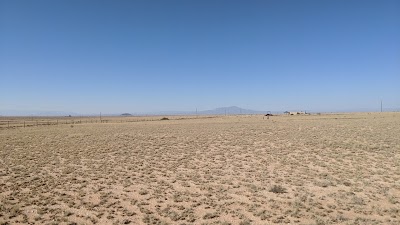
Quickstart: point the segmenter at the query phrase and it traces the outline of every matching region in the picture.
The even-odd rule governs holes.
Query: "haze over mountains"
[[[261,111],[246,109],[235,106],[231,106],[229,107],[222,107],[210,110],[194,111],[171,111],[149,112],[145,113],[125,112],[118,113],[112,114],[103,113],[104,116],[118,116],[123,114],[140,115],[196,115],[194,114],[203,115],[223,115],[228,114],[226,115],[239,114],[262,114],[267,111]],[[25,110],[27,111],[21,110],[0,110],[0,116],[70,116],[68,115],[75,116],[89,116],[98,115],[98,113],[86,114],[80,114],[75,112],[53,111]]]
[[[239,114],[262,114],[267,111],[260,111],[248,109],[241,108],[236,106],[231,106],[229,107],[221,107],[214,109],[210,110],[194,111],[167,111],[155,113],[155,114],[159,114],[159,113],[163,114],[172,115],[196,115],[194,114],[203,115],[223,115],[228,114],[226,115]]]
[[[275,114],[280,114],[285,111],[267,111],[246,109],[235,106],[231,106],[229,107],[221,107],[210,110],[188,111],[163,111],[155,112],[137,113],[133,112],[109,113],[104,113],[101,115],[108,116],[120,116],[126,113],[125,117],[130,115],[134,116],[153,115],[217,115],[225,115],[256,114],[264,114],[268,112]],[[70,116],[96,116],[100,113],[90,113],[82,114],[74,112],[58,111],[51,111],[29,110],[0,110],[0,116]],[[343,110],[321,111],[301,109],[297,110],[290,109],[287,111],[305,111],[313,113],[320,112],[375,112],[380,111],[377,109],[369,109],[347,110]],[[384,111],[389,112],[400,111],[400,108],[384,108],[383,112]]]

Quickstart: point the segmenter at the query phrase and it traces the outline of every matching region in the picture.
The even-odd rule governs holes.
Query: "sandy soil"
[[[129,123],[82,124],[4,129],[0,130],[0,224],[238,224],[400,224],[400,113],[362,113],[355,114],[300,116],[275,116],[267,120],[260,116],[234,116],[180,120],[148,121]]]

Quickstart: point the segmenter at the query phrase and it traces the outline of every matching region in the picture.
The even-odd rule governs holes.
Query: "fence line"
[[[103,119],[102,120],[96,119],[81,119],[83,118],[75,119],[39,119],[35,120],[31,118],[25,120],[21,119],[11,119],[5,120],[0,118],[0,129],[24,128],[29,127],[49,126],[68,125],[80,124],[101,123],[122,123],[141,122],[160,121],[161,118],[143,119],[138,119],[140,118],[135,119],[125,120],[117,118]],[[189,117],[171,118],[168,120],[175,120],[194,119],[211,118],[215,118],[219,116],[205,116],[203,117]]]
[[[16,128],[21,127],[25,128],[28,127],[41,126],[60,125],[77,124],[98,123],[107,123],[111,121],[109,120],[81,120],[83,119],[75,120],[26,120],[22,120],[16,119],[18,120],[0,120],[0,129],[11,128]]]

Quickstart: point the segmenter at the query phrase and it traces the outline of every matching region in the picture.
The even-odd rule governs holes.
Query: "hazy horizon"
[[[379,1],[171,1],[49,1],[6,1],[0,1],[0,111],[62,111],[89,114],[100,112],[106,114],[127,113],[209,110],[220,107],[237,106],[247,109],[265,111],[305,110],[326,112],[333,111],[379,111],[381,99],[384,109],[400,109],[400,1],[389,0]]]
[[[229,115],[246,114],[263,114],[267,112],[271,112],[274,114],[282,114],[286,111],[304,111],[312,114],[319,113],[349,113],[376,112],[380,112],[380,108],[374,110],[362,108],[358,109],[346,110],[316,110],[298,109],[276,110],[267,110],[247,109],[239,107],[236,109],[230,109],[238,106],[230,106],[228,107],[220,107],[212,109],[198,109],[183,111],[178,111],[174,110],[170,111],[132,111],[110,112],[97,112],[85,113],[69,111],[60,111],[38,110],[0,110],[0,116],[65,116],[71,115],[74,116],[96,116],[101,114],[104,116],[118,116],[124,113],[128,113],[132,115],[136,115],[140,116],[145,115],[209,115],[225,114]],[[383,108],[383,112],[400,112],[400,108]],[[225,112],[223,110],[226,108]]]

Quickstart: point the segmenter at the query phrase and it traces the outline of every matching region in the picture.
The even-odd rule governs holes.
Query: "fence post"
[[[24,129],[25,127],[25,120],[24,122]]]

